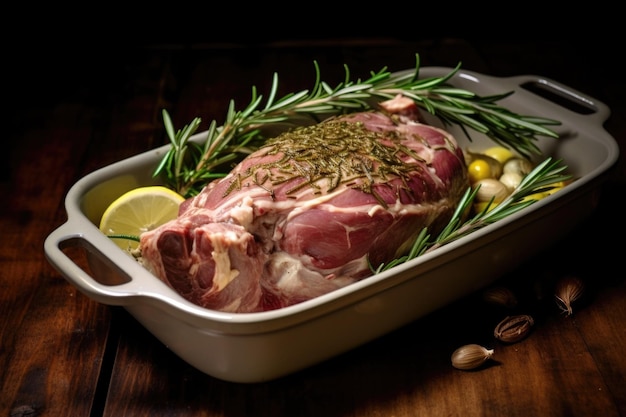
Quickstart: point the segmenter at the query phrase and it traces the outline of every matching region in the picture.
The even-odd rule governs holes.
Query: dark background
[[[319,60],[325,80],[340,81],[345,62],[357,77],[384,66],[396,71],[412,67],[419,52],[424,66],[455,66],[460,60],[466,69],[498,76],[536,74],[549,77],[607,103],[614,113],[605,126],[623,145],[626,132],[622,57],[621,14],[598,4],[565,5],[552,14],[548,4],[438,4],[345,4],[340,8],[319,3],[269,4],[150,4],[129,12],[130,4],[23,5],[3,14],[3,77],[4,163],[0,165],[0,195],[7,197],[0,216],[3,245],[0,250],[3,318],[0,361],[0,406],[16,411],[25,405],[58,411],[54,415],[88,415],[75,410],[92,410],[91,415],[139,415],[126,410],[143,410],[145,415],[302,415],[411,415],[432,406],[431,415],[473,415],[599,415],[624,415],[626,394],[624,390],[624,283],[620,268],[623,249],[612,241],[625,234],[620,201],[626,185],[623,157],[609,181],[597,212],[543,256],[532,259],[508,278],[524,283],[538,276],[574,272],[589,280],[591,301],[573,321],[559,315],[550,299],[535,333],[522,345],[501,350],[500,362],[483,372],[458,374],[448,366],[451,349],[478,335],[491,341],[491,327],[469,298],[346,355],[276,383],[242,386],[224,383],[197,372],[168,351],[122,309],[102,305],[81,295],[46,263],[41,249],[43,238],[66,219],[62,196],[84,174],[166,142],[159,111],[167,107],[178,126],[196,116],[221,120],[230,97],[241,106],[248,102],[252,84],[265,91],[274,70],[288,88],[309,88],[313,80],[312,60]],[[97,414],[102,404],[107,404],[107,413]]]

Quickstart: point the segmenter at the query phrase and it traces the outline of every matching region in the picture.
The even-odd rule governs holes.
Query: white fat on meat
[[[433,233],[441,230],[449,220],[469,184],[463,154],[453,136],[444,130],[421,123],[417,109],[412,100],[400,96],[382,104],[379,110],[334,117],[319,124],[282,134],[243,160],[225,177],[208,184],[201,193],[183,203],[178,218],[141,236],[142,263],[154,274],[191,302],[210,309],[243,313],[273,310],[302,302],[346,286],[372,275],[370,266],[388,262],[406,253],[421,230],[426,226]]]

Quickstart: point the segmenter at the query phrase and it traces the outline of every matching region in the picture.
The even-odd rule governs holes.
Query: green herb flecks
[[[263,147],[257,164],[253,158],[245,171],[236,174],[225,194],[241,189],[246,184],[250,183],[263,188],[272,194],[275,187],[288,183],[290,187],[284,192],[288,198],[305,188],[310,188],[317,194],[330,193],[341,184],[374,195],[382,205],[387,206],[382,198],[376,195],[374,188],[375,183],[385,183],[395,178],[400,178],[402,183],[406,182],[412,172],[424,168],[422,161],[413,151],[405,146],[395,132],[378,133],[367,129],[359,122],[330,119],[323,123],[296,128],[267,141]]]

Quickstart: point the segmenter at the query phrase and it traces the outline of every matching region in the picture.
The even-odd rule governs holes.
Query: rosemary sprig
[[[374,108],[379,101],[393,98],[399,94],[412,98],[419,107],[440,119],[443,124],[458,124],[471,141],[468,128],[484,134],[501,145],[512,148],[523,156],[540,153],[535,143],[538,136],[558,138],[558,134],[545,126],[558,125],[558,121],[532,116],[519,115],[497,104],[502,99],[508,97],[511,93],[482,97],[470,91],[450,86],[448,82],[460,69],[460,64],[446,75],[442,77],[419,78],[420,60],[417,53],[415,71],[391,74],[386,67],[377,72],[371,72],[368,79],[352,81],[348,67],[344,66],[346,79],[333,88],[322,80],[318,63],[314,62],[316,78],[312,89],[288,94],[277,100],[278,84],[278,74],[274,75],[269,95],[266,102],[253,86],[250,103],[241,111],[236,111],[234,101],[230,102],[224,123],[220,126],[216,120],[211,120],[204,144],[189,140],[201,123],[201,118],[196,118],[181,130],[175,132],[167,111],[163,110],[165,128],[172,145],[154,172],[154,176],[163,176],[165,183],[183,196],[196,195],[209,180],[225,176],[230,169],[226,164],[255,150],[266,140],[262,128],[270,124],[282,126],[286,129],[297,124],[311,124],[333,115],[342,114]]]
[[[528,197],[536,193],[540,193],[554,188],[554,184],[563,181],[569,180],[571,176],[563,173],[567,168],[561,161],[547,158],[530,172],[507,198],[491,209],[494,199],[480,212],[463,222],[464,213],[467,213],[480,187],[467,189],[447,225],[433,241],[426,228],[421,230],[408,254],[386,264],[382,264],[375,268],[370,264],[373,273],[379,273],[424,254],[469,234],[519,211],[538,200]]]

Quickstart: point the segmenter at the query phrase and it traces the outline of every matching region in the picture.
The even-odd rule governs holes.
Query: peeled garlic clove
[[[475,201],[482,202],[489,201],[493,198],[494,203],[498,203],[504,200],[510,193],[509,189],[503,183],[496,179],[492,178],[487,178],[477,181],[474,185],[474,187],[480,187],[476,193]]]
[[[451,360],[453,367],[462,370],[469,370],[474,369],[480,366],[485,362],[492,357],[494,353],[494,349],[489,349],[477,344],[467,344],[456,349],[451,356]]]
[[[513,157],[507,161],[503,165],[502,172],[504,173],[511,172],[516,173],[522,176],[526,175],[532,171],[534,167],[531,161],[524,158],[517,157]]]
[[[499,181],[503,183],[511,192],[520,184],[524,177],[520,174],[515,172],[505,172],[499,177]]]

